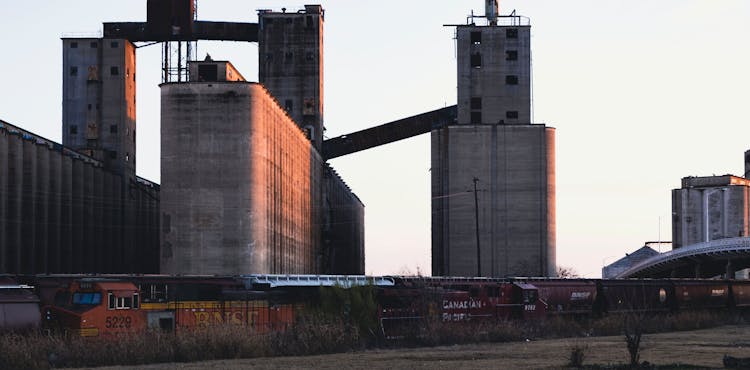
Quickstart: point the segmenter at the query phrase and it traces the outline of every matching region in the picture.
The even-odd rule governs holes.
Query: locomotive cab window
[[[132,301],[133,301],[132,297],[117,297],[116,300],[116,308],[117,310],[121,310],[130,309],[132,306]]]
[[[537,300],[537,291],[529,290],[527,290],[523,292],[523,303],[534,304]]]
[[[138,293],[135,293],[131,296],[127,296],[119,297],[115,296],[112,292],[108,292],[108,310],[125,310],[133,308],[139,308],[140,301]]]
[[[73,305],[97,305],[101,303],[101,293],[84,293],[78,292],[73,294]]]

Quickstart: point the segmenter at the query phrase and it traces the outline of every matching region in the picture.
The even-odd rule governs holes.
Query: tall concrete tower
[[[135,178],[136,134],[136,107],[135,103],[136,89],[136,64],[135,47],[130,41],[122,39],[90,38],[63,38],[63,144],[103,162],[107,169],[117,174],[124,175],[124,179]]]
[[[486,2],[486,25],[470,24],[456,26],[458,90],[458,119],[456,124],[432,132],[432,259],[434,275],[467,276],[553,276],[555,272],[555,190],[554,129],[543,124],[531,124],[531,66],[530,25],[520,16],[498,16],[497,2],[490,0]]]
[[[306,5],[304,10],[293,12],[274,12],[263,10],[259,12],[259,81],[277,100],[295,122],[305,131],[315,147],[320,150],[322,146],[324,124],[323,119],[323,31],[324,11],[320,5]]]

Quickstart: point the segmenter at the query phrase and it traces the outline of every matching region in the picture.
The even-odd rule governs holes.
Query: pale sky
[[[601,267],[642,246],[644,241],[671,238],[671,189],[678,187],[684,175],[743,174],[743,151],[750,148],[748,140],[750,69],[750,2],[743,0],[554,0],[500,1],[501,14],[512,10],[531,19],[532,35],[535,122],[557,127],[557,262],[590,277],[599,277]],[[322,0],[325,11],[325,124],[330,138],[456,103],[456,64],[452,28],[441,25],[463,23],[473,7],[477,14],[484,13],[482,0],[446,1],[370,1]],[[61,35],[96,35],[104,21],[146,21],[146,0],[110,1],[93,0],[45,1],[5,1],[0,2],[0,47],[0,118],[49,139],[61,142]],[[333,160],[332,164],[366,205],[366,270],[367,274],[430,273],[430,166],[429,135],[425,135]],[[160,48],[152,46],[139,49],[137,77],[138,175],[159,183],[159,116]],[[198,19],[257,22],[256,9],[299,10],[306,2],[199,0]],[[226,42],[200,42],[198,56],[231,60],[247,79],[257,81],[257,44]]]

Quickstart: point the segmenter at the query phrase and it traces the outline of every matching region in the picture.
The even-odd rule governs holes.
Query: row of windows
[[[68,128],[68,132],[72,135],[77,135],[78,133],[78,125],[70,125]],[[112,134],[116,134],[117,132],[117,125],[109,125],[109,133]],[[133,140],[135,143],[135,130],[133,130]],[[97,104],[97,110],[99,105],[100,104]],[[88,105],[91,106],[91,104]]]
[[[477,52],[470,55],[470,68],[482,68],[482,57],[481,53]],[[506,50],[506,56],[505,61],[514,61],[518,60],[518,54],[517,50]]]
[[[289,62],[293,61],[294,57],[293,51],[292,53],[288,51],[284,53],[284,61]],[[305,61],[315,61],[315,53],[313,52],[306,52],[305,55]],[[273,53],[266,53],[266,61],[270,61],[273,60]]]
[[[276,19],[285,19],[285,24],[291,24],[294,22],[298,24],[302,23],[302,17],[293,17],[289,16],[289,17],[280,18],[276,18],[268,17],[262,19],[265,24],[274,24]],[[312,16],[305,16],[305,29],[314,29],[314,20]]]
[[[113,67],[110,67],[110,75],[115,76],[119,75],[119,67],[115,66],[111,66]],[[71,77],[72,76],[77,76],[78,74],[78,67],[76,66],[71,66],[69,72]]]
[[[481,110],[479,111],[471,111],[470,116],[470,124],[482,124],[482,115]],[[519,115],[518,111],[506,111],[505,119],[518,119]]]
[[[113,48],[118,48],[119,46],[119,42],[115,41],[111,41],[113,42],[110,42],[110,47]],[[78,48],[79,45],[78,42],[71,42],[70,44],[70,48]],[[90,42],[90,48],[98,48],[98,42]]]
[[[481,44],[482,40],[482,35],[481,31],[472,31],[470,34],[470,42],[473,44]],[[518,37],[518,29],[514,28],[508,28],[510,29],[506,29],[506,39],[517,39]]]
[[[312,114],[311,112],[314,112],[315,106],[312,100],[310,99],[305,99],[303,107],[305,112]],[[285,99],[284,109],[289,113],[287,114],[292,114],[293,110],[293,100],[289,99]]]

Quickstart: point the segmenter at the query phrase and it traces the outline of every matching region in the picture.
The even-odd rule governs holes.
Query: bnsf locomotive
[[[281,330],[292,325],[298,313],[319,295],[321,287],[373,286],[377,306],[377,315],[382,333],[386,338],[403,337],[426,319],[460,323],[488,320],[536,320],[555,315],[576,316],[628,312],[672,312],[680,310],[750,308],[750,281],[732,280],[614,280],[515,278],[445,278],[288,275],[208,276],[122,275],[42,275],[42,276],[0,276],[0,329],[39,328],[88,336],[107,336],[156,329],[179,332],[220,324],[242,325],[252,334]]]

